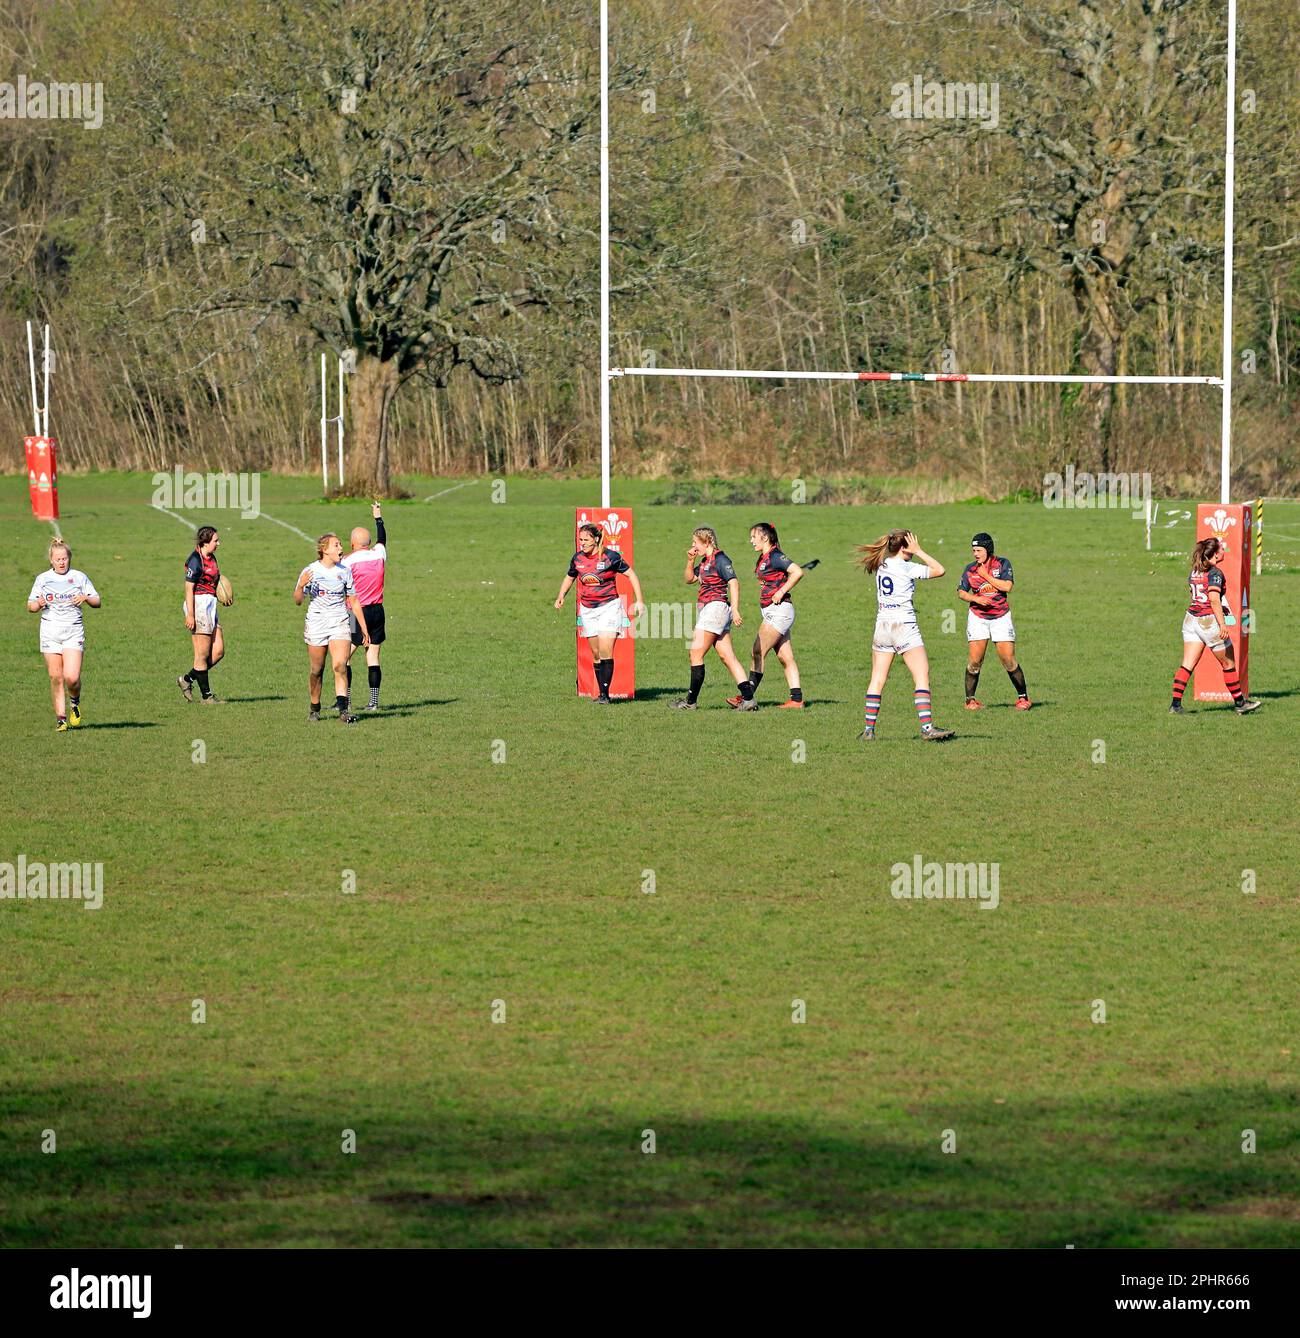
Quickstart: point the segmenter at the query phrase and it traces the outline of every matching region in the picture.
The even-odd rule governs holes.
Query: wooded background
[[[505,0],[465,0],[453,7],[342,0],[92,0],[75,6],[3,0],[0,78],[103,82],[105,125],[0,119],[0,429],[14,470],[30,423],[24,320],[49,321],[57,353],[51,420],[65,468],[318,470],[320,352],[356,357],[349,393],[359,482],[387,472],[595,472],[599,445],[597,355],[598,28],[595,3],[554,0],[535,15]],[[611,6],[614,363],[917,371],[1215,374],[1220,372],[1226,7],[1222,0],[989,0],[808,0],[804,3],[619,0]],[[615,471],[676,477],[913,474],[994,496],[1037,486],[1052,468],[1151,470],[1158,492],[1203,492],[1217,480],[1219,391],[1213,388],[1089,390],[1055,387],[627,380],[612,386]],[[1300,296],[1299,39],[1294,0],[1242,0],[1238,36],[1235,492],[1289,493],[1295,489]],[[892,116],[893,86],[913,79],[998,85],[998,124]]]

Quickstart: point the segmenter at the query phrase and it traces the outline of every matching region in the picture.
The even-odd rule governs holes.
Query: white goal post
[[[791,371],[728,369],[611,367],[609,359],[609,209],[608,0],[600,0],[600,336],[601,491],[602,507],[610,507],[610,388],[613,377],[652,376],[748,379],[955,382],[1094,384],[1204,384],[1222,388],[1221,433],[1220,504],[1229,504],[1231,475],[1232,308],[1234,231],[1236,53],[1236,0],[1228,0],[1228,32],[1226,110],[1222,370],[1220,376],[1127,376],[922,373],[911,372]]]

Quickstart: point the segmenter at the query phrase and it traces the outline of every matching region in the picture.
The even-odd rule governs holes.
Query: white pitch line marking
[[[475,484],[480,481],[477,479],[472,479],[439,492],[424,498],[423,501],[428,502],[464,487]]]

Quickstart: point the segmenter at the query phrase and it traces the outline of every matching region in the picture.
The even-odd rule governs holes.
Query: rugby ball
[[[219,577],[216,589],[216,599],[224,606],[231,606],[233,603],[233,591],[230,583],[226,577],[223,575]]]

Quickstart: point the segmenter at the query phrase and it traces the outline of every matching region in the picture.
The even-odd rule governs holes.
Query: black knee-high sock
[[[1022,666],[1017,665],[1016,669],[1008,671],[1008,675],[1016,690],[1019,697],[1023,698],[1027,696],[1026,682]]]
[[[336,695],[336,708],[341,714],[348,710],[349,698],[344,695]]]
[[[757,670],[751,670],[748,679],[752,689],[756,691],[763,677],[763,671]]]
[[[197,682],[200,688],[203,697],[207,697],[211,695],[207,670],[193,670],[193,680]]]
[[[612,681],[614,669],[614,661],[611,657],[598,662],[596,668],[596,675],[601,695],[608,695]]]
[[[753,699],[755,686],[751,680],[744,680],[738,684],[738,686],[742,698],[747,701]]]
[[[346,667],[346,679],[348,692],[350,696],[352,681],[352,668],[350,660]]]
[[[965,696],[968,701],[974,699],[980,675],[980,669],[973,670],[968,666],[965,672]]]
[[[705,678],[705,665],[691,665],[690,685],[687,700],[693,703],[697,700]]]

